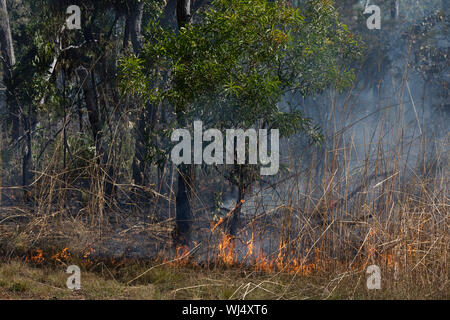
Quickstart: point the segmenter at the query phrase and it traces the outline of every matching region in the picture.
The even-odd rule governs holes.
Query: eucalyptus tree
[[[10,81],[12,76],[12,69],[15,64],[15,54],[10,25],[8,11],[6,3],[6,0],[0,0],[0,45],[1,57],[3,69],[3,83],[7,85]],[[0,147],[2,150],[0,150],[0,187],[2,187],[3,177],[3,158],[1,153],[3,150],[4,138],[3,137],[3,126],[0,126]],[[8,92],[5,86],[6,95],[8,104],[12,104],[11,96]],[[8,108],[3,107],[3,110],[0,110],[0,114],[5,114]],[[0,190],[0,205],[2,198],[2,194]]]
[[[298,111],[280,106],[284,96],[287,92],[308,95],[321,91],[328,86],[343,88],[353,80],[353,72],[348,63],[360,54],[358,41],[340,21],[331,1],[306,1],[301,8],[294,8],[284,1],[215,0],[195,18],[195,23],[183,25],[178,33],[157,26],[144,41],[144,48],[139,58],[130,57],[122,61],[122,84],[124,92],[138,96],[147,101],[161,101],[172,108],[176,125],[188,127],[193,119],[201,119],[210,128],[278,128],[282,137],[286,137],[301,130],[313,141],[321,141],[320,131]],[[178,244],[188,244],[190,226],[185,225],[192,220],[189,203],[185,200],[176,212]],[[247,185],[259,177],[253,172],[249,175],[243,173],[253,166],[237,165],[228,170],[229,179],[240,187],[242,199]],[[167,73],[168,85],[154,86],[161,75],[152,72],[158,66],[163,66]],[[234,214],[236,222],[239,213],[237,209]],[[230,228],[230,233],[236,233],[235,228]]]
[[[160,2],[155,0],[142,1],[132,0],[71,1],[39,0],[22,2],[30,9],[27,14],[27,21],[16,34],[8,32],[7,17],[6,4],[2,1],[2,27],[1,40],[9,50],[1,50],[5,57],[6,85],[10,94],[8,100],[18,106],[9,108],[11,117],[5,120],[8,124],[13,123],[9,150],[22,145],[23,153],[22,168],[23,186],[29,185],[33,179],[33,169],[45,150],[56,137],[49,137],[42,150],[32,141],[37,131],[49,134],[50,128],[36,128],[43,124],[39,120],[44,113],[51,120],[50,126],[59,127],[60,122],[64,122],[62,130],[57,130],[58,134],[64,131],[64,168],[66,165],[66,152],[70,152],[67,140],[66,128],[74,115],[79,114],[81,132],[83,114],[87,115],[88,121],[91,131],[91,137],[85,141],[91,141],[95,152],[92,156],[96,158],[107,174],[106,185],[106,194],[112,194],[116,174],[111,163],[117,160],[108,158],[108,151],[114,143],[112,137],[113,121],[121,120],[126,112],[120,105],[115,78],[117,61],[122,50],[126,51],[130,40],[135,51],[139,50],[145,5],[150,6],[147,10],[147,19],[154,19],[159,11],[152,9],[160,7]],[[81,12],[81,30],[69,30],[66,25],[67,8],[72,5],[80,6]],[[12,46],[14,38],[18,46],[17,55],[17,63],[12,69],[14,54]],[[13,26],[19,23],[13,20]],[[37,154],[33,154],[33,150],[37,150]],[[119,49],[119,43],[124,47]],[[83,104],[79,98],[83,97]]]

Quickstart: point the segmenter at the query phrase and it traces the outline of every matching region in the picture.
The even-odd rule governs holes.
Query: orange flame
[[[178,245],[176,249],[176,255],[173,263],[170,264],[174,265],[183,266],[187,264],[188,264],[189,260],[188,258],[189,254],[189,247],[186,245]]]
[[[70,252],[68,248],[64,248],[61,252],[57,253],[50,258],[53,260],[55,260],[61,262],[67,261],[71,256]]]
[[[231,235],[224,234],[222,240],[222,242],[218,245],[219,253],[219,257],[224,264],[230,266],[235,264],[236,262],[234,237],[230,236]]]
[[[211,231],[214,232],[217,227],[218,227],[233,214],[236,210],[237,209],[245,203],[245,200],[241,200],[240,202],[236,204],[236,206],[227,213],[227,214],[224,218],[220,218],[218,222],[214,225],[212,226]]]
[[[26,257],[26,261],[30,261],[34,263],[40,264],[44,262],[45,260],[45,258],[43,256],[43,250],[39,249],[31,251],[30,256],[28,256]]]
[[[82,261],[84,265],[91,265],[93,263],[91,258],[92,254],[96,252],[96,250],[94,248],[90,247],[87,248],[86,247],[83,253],[82,260]]]

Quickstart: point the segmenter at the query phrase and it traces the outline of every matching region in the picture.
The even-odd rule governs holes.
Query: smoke
[[[403,15],[401,20],[384,24],[381,31],[371,30],[372,34],[362,36],[370,42],[362,66],[356,64],[357,78],[353,87],[342,93],[329,89],[313,97],[287,96],[280,107],[295,106],[321,127],[326,138],[321,146],[311,146],[305,136],[300,134],[283,141],[281,149],[281,161],[288,169],[276,179],[265,179],[255,184],[242,209],[242,213],[253,220],[260,215],[274,216],[284,206],[302,207],[308,197],[314,197],[318,207],[324,196],[333,195],[337,200],[331,200],[335,207],[348,202],[357,204],[358,195],[372,200],[380,196],[382,184],[393,179],[405,182],[414,177],[421,176],[430,178],[440,176],[448,169],[448,144],[450,119],[448,96],[442,88],[444,82],[448,82],[448,68],[439,71],[432,82],[417,70],[416,45],[410,37],[413,27],[441,7],[437,6],[419,11],[415,16]],[[443,22],[434,26],[432,41],[437,47],[448,51],[448,41]],[[321,217],[304,217],[300,211],[299,228],[306,223],[319,226],[323,221]],[[268,253],[278,248],[269,244],[270,239],[266,238],[262,245]],[[276,238],[276,231],[272,230],[267,233]],[[361,210],[355,210],[353,214],[359,214]]]
[[[416,167],[424,151],[421,140],[426,139],[439,143],[448,136],[449,111],[448,104],[448,97],[442,95],[442,83],[448,80],[448,72],[440,70],[438,81],[430,82],[417,72],[414,68],[415,59],[411,41],[408,35],[414,22],[422,21],[431,9],[414,18],[408,16],[400,22],[391,24],[384,24],[384,29],[378,33],[378,42],[385,47],[373,48],[369,51],[354,86],[350,91],[340,94],[332,90],[328,90],[318,96],[303,100],[295,96],[290,103],[298,103],[302,111],[322,128],[327,139],[324,145],[319,148],[324,155],[336,145],[336,139],[340,139],[342,144],[348,144],[352,151],[350,168],[357,168],[361,159],[375,161],[377,149],[381,149],[388,155],[399,154],[403,166]],[[301,156],[306,161],[316,149],[312,148],[300,137],[295,137],[297,156]],[[435,44],[448,50],[448,41],[445,36],[443,23],[435,27]],[[395,150],[402,146],[400,153]],[[317,166],[322,165],[320,158]],[[439,150],[445,154],[445,149]]]

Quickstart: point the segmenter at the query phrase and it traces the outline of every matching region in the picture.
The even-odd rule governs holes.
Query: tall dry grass
[[[292,277],[321,275],[327,280],[321,284],[326,296],[331,296],[352,278],[350,289],[364,283],[366,267],[376,263],[382,270],[383,287],[398,287],[405,291],[436,293],[448,297],[449,255],[449,227],[448,164],[449,132],[434,137],[420,121],[411,123],[406,116],[407,108],[416,107],[403,100],[408,89],[405,77],[393,92],[390,105],[382,107],[382,99],[377,97],[377,124],[357,120],[353,123],[346,121],[358,102],[330,97],[329,128],[325,145],[300,155],[298,137],[285,141],[283,159],[287,169],[276,179],[255,183],[251,192],[247,195],[241,232],[233,242],[223,238],[220,230],[210,231],[212,200],[204,195],[214,193],[219,176],[206,176],[201,182],[205,192],[195,189],[192,203],[195,214],[195,250],[183,252],[194,261],[210,267],[228,265],[242,269],[268,273],[272,275],[287,274]],[[123,242],[130,242],[142,258],[166,254],[173,225],[175,193],[173,179],[174,168],[169,168],[161,179],[155,167],[152,172],[154,184],[144,187],[129,183],[122,163],[111,155],[120,151],[120,143],[107,150],[109,162],[102,165],[98,155],[92,159],[73,153],[67,167],[60,165],[64,144],[62,134],[44,156],[24,205],[21,201],[1,208],[2,254],[8,258],[38,247],[69,247],[74,252],[104,245],[105,239],[117,247]],[[5,187],[4,191],[19,200],[23,191],[16,187]],[[147,239],[157,244],[147,251],[139,249]],[[114,192],[108,196],[105,190],[107,183],[114,185]],[[367,136],[353,129],[356,124],[361,129],[367,126]],[[130,235],[145,232],[140,238]],[[114,252],[105,250],[104,255]]]

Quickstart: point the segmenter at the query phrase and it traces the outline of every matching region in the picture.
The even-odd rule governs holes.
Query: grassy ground
[[[207,269],[194,266],[153,265],[146,263],[119,264],[113,267],[101,262],[88,267],[82,267],[81,291],[72,291],[66,288],[67,277],[65,265],[36,265],[18,260],[0,263],[0,299],[276,299],[280,298],[285,299],[450,299],[448,283],[426,285],[424,291],[424,283],[416,283],[417,279],[383,280],[381,290],[366,290],[366,274],[357,271],[333,275],[317,275],[303,276],[279,273],[270,274],[245,270],[241,268],[223,268]],[[139,278],[130,283],[139,274]]]

